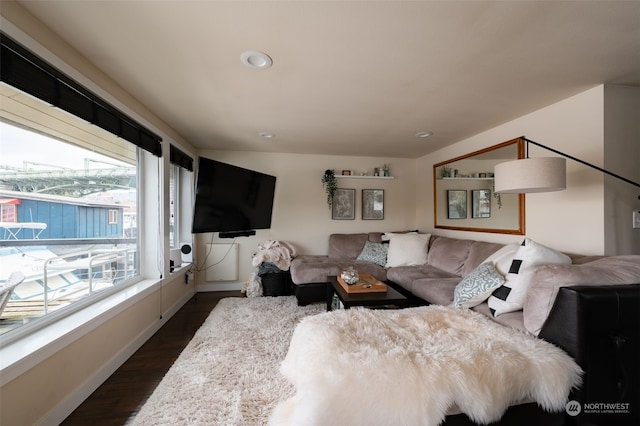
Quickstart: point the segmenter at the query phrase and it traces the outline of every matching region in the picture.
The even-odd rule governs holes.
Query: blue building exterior
[[[4,201],[5,206],[11,205],[15,206],[15,215],[14,222],[23,223],[45,223],[47,227],[36,236],[40,239],[66,239],[89,238],[122,238],[124,234],[124,226],[123,222],[124,206],[89,202],[85,200],[66,197],[15,192],[9,194],[2,190],[0,194],[0,202]],[[23,229],[14,236],[0,228],[0,239],[33,239],[37,232],[27,228]]]

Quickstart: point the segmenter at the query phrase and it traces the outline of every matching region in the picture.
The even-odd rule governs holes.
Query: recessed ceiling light
[[[262,52],[254,51],[248,51],[243,53],[242,53],[240,57],[243,64],[244,64],[251,68],[258,69],[266,69],[272,66],[273,61],[268,55]]]
[[[273,138],[276,136],[272,133],[266,132],[262,132],[258,135],[264,138],[269,139]]]
[[[434,133],[426,131],[422,131],[415,134],[415,136],[419,138],[427,138],[429,137]]]

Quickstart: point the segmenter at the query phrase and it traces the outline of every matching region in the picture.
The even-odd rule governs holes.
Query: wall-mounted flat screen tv
[[[192,233],[201,233],[216,232],[227,233],[240,232],[270,228],[275,188],[276,178],[266,174],[206,158],[200,156],[196,186],[194,216],[192,228]]]

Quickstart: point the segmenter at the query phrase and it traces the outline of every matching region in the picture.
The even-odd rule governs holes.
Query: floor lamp
[[[556,191],[566,189],[566,159],[559,157],[541,157],[529,158],[528,148],[530,144],[543,148],[561,156],[575,161],[640,188],[640,183],[631,180],[565,153],[531,140],[524,138],[525,144],[525,158],[498,164],[494,168],[495,178],[495,193],[531,193]]]

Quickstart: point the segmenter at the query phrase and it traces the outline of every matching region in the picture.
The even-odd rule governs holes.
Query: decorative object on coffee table
[[[342,271],[340,276],[341,280],[347,284],[348,285],[353,285],[359,282],[359,276],[357,271],[351,266],[346,269]]]
[[[350,294],[361,293],[372,293],[387,292],[387,285],[378,280],[372,274],[359,274],[357,280],[352,283],[344,279],[342,275],[336,279],[338,282],[345,291]]]
[[[326,295],[327,311],[333,310],[334,294],[339,304],[346,309],[356,306],[360,306],[380,308],[401,308],[409,306],[409,301],[405,296],[386,284],[380,282],[372,276],[367,274],[360,274],[360,279],[359,283],[351,286],[340,282],[340,278],[335,276],[329,276],[326,288]],[[376,281],[380,284],[373,285],[369,288],[364,288],[364,283],[368,280]],[[381,285],[386,291],[377,291]]]

